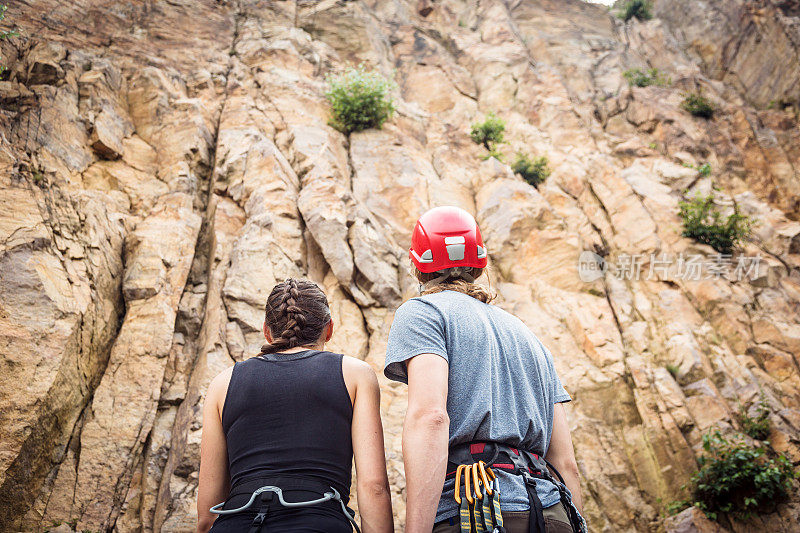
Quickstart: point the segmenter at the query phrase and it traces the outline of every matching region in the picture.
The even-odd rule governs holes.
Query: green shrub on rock
[[[711,174],[712,170],[711,164],[707,162],[697,167],[696,167],[700,175],[700,176],[705,177],[709,176]]]
[[[503,154],[496,148],[491,148],[488,153],[482,156],[481,155],[481,160],[486,160],[492,157],[502,162],[504,158]]]
[[[737,208],[725,219],[718,207],[714,204],[713,195],[703,196],[698,194],[693,200],[679,202],[679,215],[683,222],[683,230],[682,235],[711,246],[720,253],[729,254],[743,240],[749,236],[753,223],[749,217],[740,214]]]
[[[753,439],[762,441],[768,438],[770,431],[770,422],[768,417],[770,412],[768,404],[764,395],[762,394],[756,410],[756,415],[752,418],[748,413],[746,407],[742,405],[739,409],[739,421],[744,432]]]
[[[700,92],[687,93],[680,107],[694,116],[709,119],[714,116],[715,109],[709,100]]]
[[[703,436],[703,447],[706,453],[699,459],[700,469],[690,480],[693,504],[702,510],[710,519],[718,519],[721,514],[729,514],[738,518],[747,518],[757,512],[771,511],[777,503],[786,499],[793,480],[797,475],[791,463],[784,455],[773,452],[763,445],[755,446],[747,444],[740,439],[728,440],[718,430]]]
[[[671,82],[670,78],[656,68],[652,68],[645,71],[639,68],[635,68],[624,71],[623,75],[629,85],[639,87],[645,87],[653,85],[662,87],[670,84]]]
[[[648,20],[652,18],[652,6],[650,0],[629,0],[622,5],[622,9],[617,16],[627,22],[633,18],[636,18],[640,20]]]
[[[537,157],[532,159],[526,155],[518,152],[517,157],[512,166],[513,172],[520,175],[523,179],[531,185],[536,187],[546,179],[551,173],[548,164],[548,159],[544,156]]]
[[[376,71],[367,71],[362,63],[356,68],[349,67],[340,75],[326,77],[329,87],[325,95],[331,107],[332,117],[328,124],[345,134],[370,128],[381,128],[384,122],[391,117],[396,108],[389,93],[396,85]]]
[[[490,112],[484,121],[479,123],[477,122],[471,125],[470,137],[475,143],[483,145],[490,153],[490,156],[496,154],[496,145],[504,142],[505,121],[496,116],[494,112]]]

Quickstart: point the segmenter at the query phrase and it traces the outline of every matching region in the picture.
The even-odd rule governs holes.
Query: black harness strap
[[[536,479],[533,475],[542,476],[541,469],[533,470],[538,464],[538,457],[528,452],[515,449],[511,449],[507,454],[509,458],[514,466],[514,472],[523,477],[530,504],[529,529],[529,533],[546,533],[544,521],[543,508],[536,489]]]
[[[269,512],[269,508],[274,498],[274,493],[270,492],[265,492],[260,495],[260,505],[259,510],[250,527],[247,533],[260,533],[260,532]]]
[[[526,489],[530,503],[529,533],[546,533],[544,521],[543,508],[536,489],[536,480],[526,470],[523,474]]]

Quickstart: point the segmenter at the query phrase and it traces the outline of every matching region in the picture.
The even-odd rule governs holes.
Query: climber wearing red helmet
[[[421,216],[414,229],[409,253],[422,294],[405,302],[396,311],[387,346],[385,376],[409,384],[408,403],[403,433],[403,451],[406,479],[406,532],[500,532],[519,533],[584,532],[586,524],[580,515],[581,493],[578,472],[563,404],[570,400],[555,370],[551,353],[518,318],[491,304],[492,294],[473,282],[484,273],[488,255],[477,224],[470,214],[457,207],[435,207]]]

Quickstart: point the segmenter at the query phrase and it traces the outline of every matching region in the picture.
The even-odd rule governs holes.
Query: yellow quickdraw
[[[495,474],[483,461],[469,465],[458,465],[455,476],[454,498],[459,507],[461,533],[481,533],[490,532],[503,525]],[[464,480],[464,498],[461,497],[461,483],[462,475]],[[480,489],[483,484],[483,491]]]

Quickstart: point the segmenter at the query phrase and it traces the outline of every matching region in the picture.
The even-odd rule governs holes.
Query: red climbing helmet
[[[476,221],[468,212],[460,208],[451,206],[441,206],[429,210],[420,217],[415,226],[412,236],[412,244],[409,255],[413,263],[421,272],[429,273],[453,267],[466,267],[485,268],[487,264],[487,253]]]

